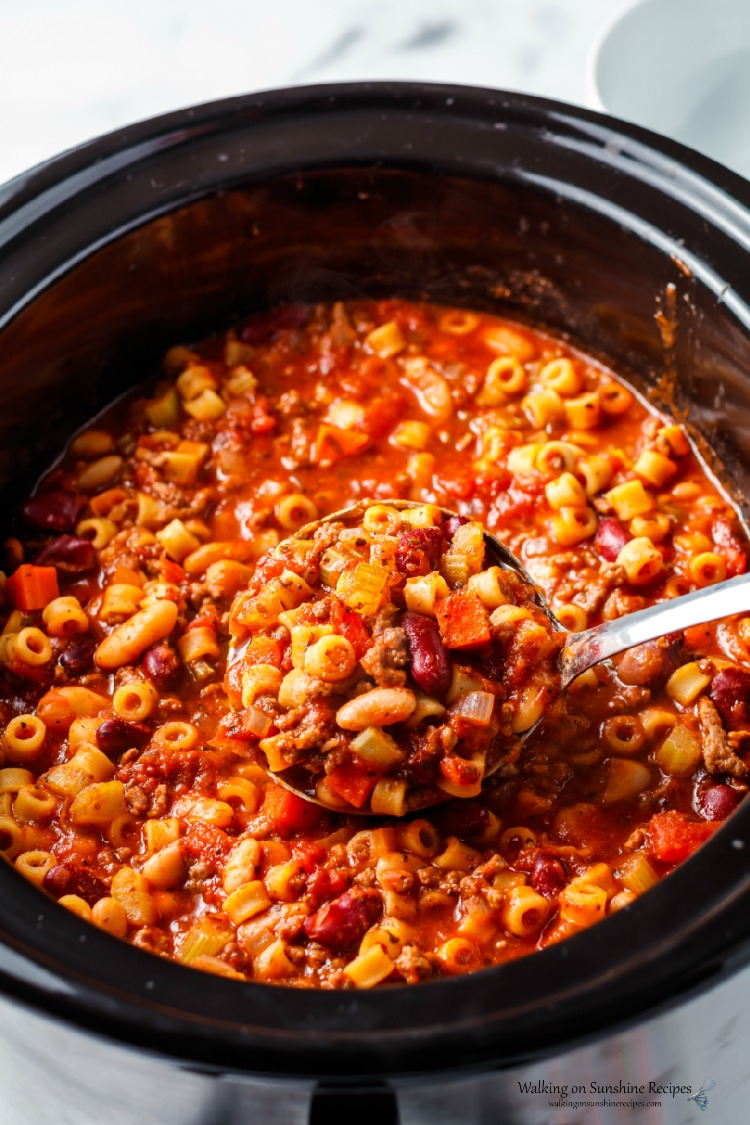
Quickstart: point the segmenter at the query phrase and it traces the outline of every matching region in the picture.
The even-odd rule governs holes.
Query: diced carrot
[[[260,634],[252,639],[245,652],[244,661],[246,666],[261,664],[270,664],[277,668],[281,666],[283,647],[281,641],[271,636]]]
[[[654,858],[662,862],[676,864],[688,858],[701,844],[706,841],[721,824],[717,821],[692,821],[682,814],[674,810],[655,814],[649,822],[648,831],[652,854]]]
[[[173,891],[152,891],[152,896],[157,913],[160,919],[164,920],[172,918],[189,905],[189,898],[185,892]]]
[[[453,592],[436,604],[435,610],[443,643],[449,649],[477,647],[489,643],[491,636],[488,612],[481,600],[475,593],[467,590],[459,590]]]
[[[320,808],[294,793],[275,783],[270,783],[266,790],[262,812],[275,823],[274,824],[281,835],[310,831],[319,825],[322,813]]]
[[[6,588],[12,607],[27,611],[41,610],[59,595],[57,572],[55,567],[36,566],[32,564],[22,564],[7,580]]]
[[[688,648],[702,650],[711,645],[715,637],[715,626],[711,624],[692,626],[685,630],[684,637],[685,644]]]
[[[361,808],[368,798],[377,783],[378,775],[369,773],[353,762],[346,762],[336,767],[327,777],[327,784],[333,792],[354,807]]]
[[[325,462],[331,464],[346,456],[350,456],[359,452],[369,443],[370,439],[369,435],[353,431],[345,430],[328,425],[321,425],[318,429],[313,457],[313,461],[318,464]]]
[[[363,618],[355,611],[345,605],[337,598],[333,597],[331,601],[330,614],[330,622],[336,632],[343,635],[352,645],[358,660],[366,653],[371,644],[371,637]]]
[[[233,506],[217,510],[214,514],[213,519],[213,529],[216,540],[223,541],[227,541],[237,536],[239,528],[238,525],[238,520],[235,508]]]
[[[112,575],[112,582],[114,583],[141,586],[144,585],[146,580],[144,575],[141,571],[122,565],[117,565]]]
[[[53,687],[41,697],[37,705],[36,712],[38,716],[48,728],[62,732],[67,731],[76,717],[75,713],[69,700]]]

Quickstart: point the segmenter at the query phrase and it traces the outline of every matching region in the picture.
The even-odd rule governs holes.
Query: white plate
[[[612,22],[591,50],[588,80],[589,101],[594,107],[680,140],[750,178],[750,0],[642,0]]]

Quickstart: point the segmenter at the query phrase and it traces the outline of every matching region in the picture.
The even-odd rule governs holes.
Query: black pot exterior
[[[740,178],[679,146],[592,113],[537,99],[468,88],[393,84],[364,84],[281,91],[186,110],[112,134],[37,168],[0,191],[0,481],[8,501],[27,491],[73,430],[115,396],[150,374],[168,344],[197,337],[253,307],[284,301],[399,295],[491,308],[544,324],[610,359],[651,397],[680,411],[722,456],[734,491],[750,496],[750,270],[750,188]],[[320,992],[229,982],[162,961],[93,929],[44,897],[9,868],[0,870],[0,990],[53,1016],[209,1068],[234,1068],[257,1074],[356,1076],[509,1065],[625,1023],[717,980],[744,962],[748,931],[750,804],[658,889],[592,930],[530,958],[461,978],[373,992]]]

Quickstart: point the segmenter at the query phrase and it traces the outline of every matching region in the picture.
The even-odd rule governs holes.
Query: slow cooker
[[[152,370],[169,343],[197,338],[245,311],[286,301],[401,295],[490,309],[547,326],[609,360],[655,402],[686,420],[736,497],[750,496],[750,187],[734,174],[676,144],[593,113],[520,95],[450,86],[366,83],[283,90],[184,110],[111,134],[35,168],[0,190],[0,473],[8,528],[14,504],[78,426]],[[0,1116],[15,1125],[144,1125],[303,1124],[350,1117],[413,1125],[573,1122],[680,1122],[700,1119],[699,1086],[729,1121],[742,1121],[750,1086],[743,1045],[750,1035],[750,804],[746,803],[698,853],[656,889],[593,929],[529,958],[460,978],[361,993],[303,991],[223,980],[166,962],[88,926],[36,890],[8,866],[0,868],[0,1004],[2,1036]]]

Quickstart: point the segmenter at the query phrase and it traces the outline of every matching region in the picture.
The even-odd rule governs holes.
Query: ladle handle
[[[561,657],[561,677],[563,690],[577,676],[592,666],[625,650],[674,632],[682,632],[690,627],[741,613],[750,611],[750,572],[733,579],[716,584],[605,623],[578,634],[571,634]]]

